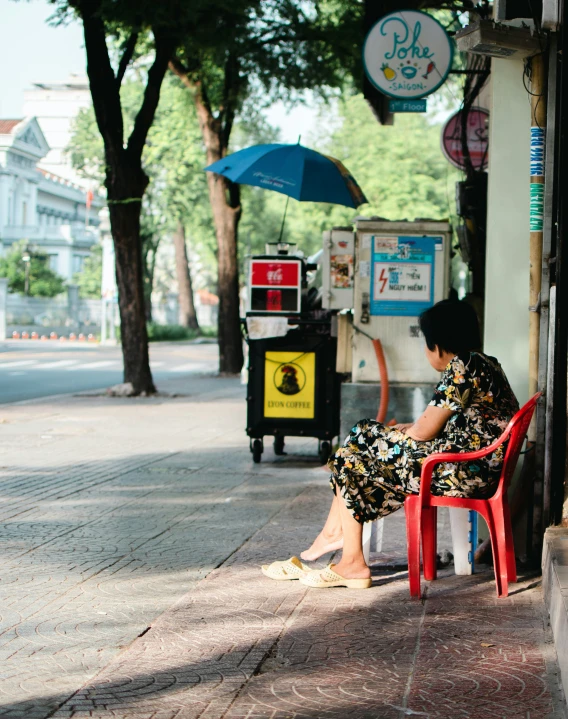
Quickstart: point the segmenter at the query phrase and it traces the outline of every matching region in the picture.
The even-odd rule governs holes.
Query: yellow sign
[[[306,419],[313,419],[315,414],[315,353],[281,352],[265,352],[265,377],[264,410],[264,417],[284,417]]]

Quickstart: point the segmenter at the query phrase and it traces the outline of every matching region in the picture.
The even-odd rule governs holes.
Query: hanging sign
[[[264,417],[313,419],[315,415],[315,382],[316,364],[314,352],[301,353],[295,352],[265,352],[265,359]]]
[[[453,43],[440,23],[431,16],[422,12],[410,10],[400,10],[392,13],[380,19],[369,32],[363,46],[363,62],[366,74],[373,85],[385,95],[400,99],[414,99],[424,97],[434,92],[444,83],[451,68],[453,56]]]
[[[391,99],[389,102],[389,111],[393,113],[402,112],[408,113],[417,112],[427,112],[427,103],[426,99],[408,100],[395,100]]]
[[[488,163],[488,145],[489,139],[488,135],[489,113],[485,108],[471,107],[467,115],[466,128],[467,145],[474,170],[485,170]],[[442,133],[442,149],[449,162],[459,169],[466,169],[462,140],[462,124],[463,112],[461,111],[451,116],[444,126]]]
[[[370,314],[376,316],[417,316],[433,304],[435,251],[442,248],[442,238],[427,236],[405,236],[397,237],[375,235],[373,239],[371,271],[371,292]]]

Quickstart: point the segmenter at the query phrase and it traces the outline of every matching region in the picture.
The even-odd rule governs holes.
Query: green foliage
[[[363,35],[363,3],[331,0],[262,0],[250,3],[248,12],[240,14],[238,18],[228,15],[219,18],[217,35],[205,39],[202,32],[198,38],[188,35],[178,56],[193,77],[206,91],[207,103],[223,122],[234,112],[240,113],[251,93],[261,97],[265,107],[276,99],[292,99],[296,93],[307,89],[326,94],[342,86],[347,78],[360,75],[360,42]]]
[[[215,255],[215,240],[208,200],[207,179],[203,169],[206,163],[204,150],[193,101],[175,76],[169,74],[164,83],[154,124],[150,131],[143,157],[144,167],[150,178],[149,195],[152,199],[155,215],[160,215],[162,223],[162,234],[171,233],[180,221],[184,224],[189,245],[193,248],[198,245],[210,261]]]
[[[0,259],[0,276],[8,279],[8,290],[14,293],[25,294],[26,274],[26,264],[22,259],[24,255],[30,256],[29,269],[29,296],[40,297],[54,297],[62,293],[65,288],[64,279],[51,270],[49,266],[49,257],[45,254],[38,251],[26,249],[27,243],[25,241],[13,245],[9,253]]]
[[[89,298],[98,300],[101,296],[102,266],[102,245],[98,244],[91,247],[91,254],[85,259],[81,272],[75,274],[73,278],[73,282],[78,285],[80,297],[85,299]]]
[[[194,128],[194,136],[198,131],[195,127],[195,110],[184,93],[174,86],[173,78],[169,78],[163,86],[156,118],[149,132],[143,155],[143,166],[150,179],[150,185],[143,198],[140,222],[141,228],[142,253],[144,264],[144,290],[147,308],[152,292],[157,251],[164,234],[172,229],[179,204],[191,204],[191,183],[200,183],[205,187],[205,179],[193,164],[190,157],[185,157],[193,146],[190,136],[185,138],[181,128],[189,133]],[[81,110],[74,123],[72,136],[68,148],[73,166],[83,176],[100,184],[104,183],[105,163],[103,142],[97,127],[93,106]],[[140,80],[132,79],[122,85],[121,98],[125,128],[129,131],[135,120],[136,110],[143,92],[143,85]],[[180,105],[180,97],[186,106]]]
[[[185,341],[195,339],[199,337],[206,337],[213,338],[217,337],[215,328],[201,328],[199,331],[178,325],[160,325],[148,322],[147,327],[148,336],[150,342],[168,341]]]
[[[147,319],[151,320],[152,295],[158,247],[162,238],[166,220],[159,207],[158,196],[155,191],[149,190],[144,195],[140,220],[140,236],[142,248],[143,270],[143,286]]]
[[[81,176],[103,186],[105,179],[105,165],[104,144],[97,125],[93,105],[81,109],[72,124],[72,137],[66,149],[73,166]],[[123,83],[120,89],[120,96],[124,126],[127,133],[131,132],[144,91],[143,80],[138,72],[138,77],[132,77]]]
[[[71,127],[72,134],[70,142],[66,149],[73,167],[82,177],[93,181],[102,186],[104,182],[105,166],[103,141],[98,130],[92,105],[81,109],[73,121]]]
[[[142,253],[144,260],[145,296],[149,297],[153,288],[155,259],[160,240],[174,230],[178,219],[185,225],[187,241],[192,253],[199,257],[200,279],[212,292],[216,291],[216,278],[217,248],[207,187],[207,177],[203,169],[207,163],[203,142],[196,115],[195,105],[190,95],[175,76],[169,74],[164,81],[154,123],[149,133],[143,156],[143,166],[151,181],[143,199],[141,218]],[[74,166],[81,175],[99,183],[104,182],[104,151],[92,107],[81,110],[75,121],[72,136],[68,149]],[[268,124],[252,97],[247,103],[245,117],[234,126],[231,151],[257,143],[277,141],[277,130]],[[242,249],[247,250],[249,233],[260,236],[266,218],[265,207],[270,194],[243,186],[242,191],[246,209],[241,227]],[[133,80],[123,84],[122,93],[126,124],[133,121],[137,95],[142,89],[141,84]],[[280,221],[277,210],[273,215],[275,225]]]
[[[152,323],[148,323],[147,327],[149,342],[168,341],[178,341],[195,339],[199,335],[198,331],[178,325],[160,325]]]

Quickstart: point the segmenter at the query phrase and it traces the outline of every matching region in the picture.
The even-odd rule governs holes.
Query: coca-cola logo
[[[283,275],[283,271],[281,267],[276,265],[269,265],[267,272],[267,282],[270,284],[281,284],[284,278]]]

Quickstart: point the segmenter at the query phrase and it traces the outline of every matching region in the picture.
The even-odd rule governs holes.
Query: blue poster
[[[417,316],[434,303],[435,252],[442,250],[443,237],[421,236],[403,236],[399,237],[374,235],[371,239],[371,296],[370,313],[375,316]]]

